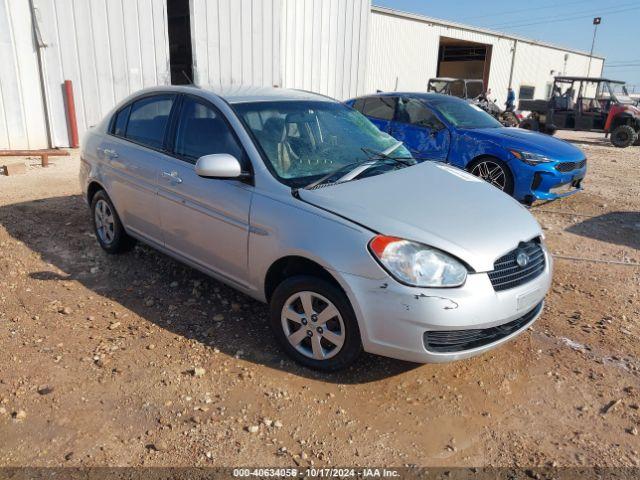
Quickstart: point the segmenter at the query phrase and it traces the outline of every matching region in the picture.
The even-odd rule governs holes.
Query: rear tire
[[[621,125],[616,127],[611,134],[611,142],[615,147],[620,148],[624,148],[628,147],[632,145],[638,140],[638,136],[634,129],[629,125]]]
[[[325,280],[311,276],[301,275],[286,279],[275,289],[270,302],[270,321],[273,332],[282,349],[297,362],[308,368],[330,372],[341,370],[354,363],[362,351],[361,337],[356,318],[347,296],[338,288]]]
[[[132,249],[135,245],[135,240],[127,234],[112,202],[104,190],[100,190],[92,197],[91,208],[92,220],[95,234],[99,244],[103,250],[110,254],[117,254],[126,252]]]
[[[494,157],[483,157],[471,162],[466,169],[472,174],[486,181],[492,185],[510,195],[513,195],[514,189],[514,182],[512,173],[506,163]]]

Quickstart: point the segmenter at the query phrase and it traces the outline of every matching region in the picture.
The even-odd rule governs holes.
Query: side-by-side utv
[[[555,78],[550,98],[546,100],[520,100],[519,110],[532,112],[520,124],[521,128],[543,132],[553,135],[558,130],[568,130],[602,132],[609,137],[614,146],[621,148],[640,144],[640,110],[630,96],[623,82],[602,78],[561,76]]]

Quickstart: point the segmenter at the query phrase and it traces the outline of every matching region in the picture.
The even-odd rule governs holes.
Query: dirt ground
[[[108,256],[97,246],[78,184],[78,157],[54,159],[53,166],[42,170],[33,159],[27,175],[0,178],[0,466],[292,466],[367,465],[388,466],[640,466],[640,175],[640,146],[618,151],[596,135],[572,136],[589,157],[589,171],[584,193],[533,208],[556,258],[554,281],[544,313],[534,327],[509,344],[477,358],[445,365],[415,365],[368,355],[349,371],[332,375],[319,374],[296,366],[277,349],[268,329],[266,307],[142,245],[124,256]]]

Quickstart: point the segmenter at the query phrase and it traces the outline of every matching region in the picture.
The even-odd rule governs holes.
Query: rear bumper
[[[471,357],[495,348],[520,334],[532,324],[542,311],[542,303],[551,283],[552,271],[552,259],[545,250],[546,262],[545,271],[530,282],[508,290],[495,291],[487,273],[476,273],[468,276],[467,281],[462,287],[447,289],[429,289],[408,287],[400,284],[389,278],[382,280],[373,280],[342,273],[347,292],[358,317],[364,348],[368,352],[419,363],[442,363]],[[425,332],[460,331],[475,329],[487,329],[507,324],[521,319],[524,320],[513,330],[505,331],[505,335],[493,337],[489,342],[455,351],[437,351],[425,344]],[[522,318],[534,312],[527,320]]]

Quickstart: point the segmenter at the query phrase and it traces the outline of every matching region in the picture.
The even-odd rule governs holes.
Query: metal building
[[[529,40],[421,16],[371,6],[370,0],[0,0],[0,149],[64,147],[72,144],[63,82],[72,80],[78,129],[81,135],[123,98],[141,88],[153,85],[195,83],[201,85],[239,84],[272,85],[310,90],[342,99],[377,90],[425,90],[429,78],[441,75],[483,79],[501,102],[510,84],[521,97],[545,98],[554,74],[587,75],[589,55]],[[590,74],[600,75],[605,60],[593,57]]]
[[[367,91],[389,90],[421,91],[425,89],[428,79],[439,76],[446,77],[483,79],[487,88],[491,88],[493,97],[501,104],[506,100],[507,89],[511,86],[519,98],[547,98],[555,75],[601,76],[605,59],[596,56],[589,62],[589,54],[515,36],[380,7],[372,7],[369,44],[368,71],[366,86]]]

